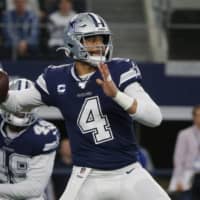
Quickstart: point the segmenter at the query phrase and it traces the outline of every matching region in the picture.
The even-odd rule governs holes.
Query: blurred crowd
[[[193,120],[193,124],[190,126],[180,131],[178,135],[175,147],[174,156],[174,168],[172,177],[169,186],[169,191],[171,194],[173,200],[200,200],[200,105],[195,105],[192,112]]]
[[[84,1],[78,1],[76,9],[77,11],[74,10],[75,0],[1,0],[0,7],[1,7],[0,16],[1,23],[0,30],[0,44],[1,58],[14,59],[38,58],[59,59],[64,56],[60,53],[56,53],[56,48],[64,45],[63,38],[64,28],[67,27],[70,18],[74,16],[76,12],[83,11],[84,7]]]

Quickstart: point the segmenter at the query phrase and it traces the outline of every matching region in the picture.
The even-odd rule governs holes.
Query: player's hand
[[[98,65],[100,66],[98,67],[102,77],[102,79],[96,79],[97,84],[101,86],[104,92],[107,96],[112,97],[112,98],[116,96],[118,90],[114,82],[113,81],[107,65],[102,63],[103,64]]]

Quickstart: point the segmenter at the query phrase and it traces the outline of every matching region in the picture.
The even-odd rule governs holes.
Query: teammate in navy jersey
[[[45,197],[44,191],[47,185],[52,172],[56,152],[59,142],[59,133],[55,126],[48,122],[37,118],[33,113],[26,109],[18,113],[13,114],[4,110],[0,119],[0,199],[8,200],[12,199],[41,200],[47,199]],[[19,79],[10,84],[11,89],[23,89],[31,87],[33,83],[25,79]]]
[[[138,162],[138,148],[136,142],[133,121],[137,121],[145,125],[153,127],[159,125],[163,119],[159,108],[156,104],[144,90],[140,84],[141,78],[141,74],[139,69],[133,61],[128,59],[112,59],[112,43],[110,30],[103,18],[93,13],[81,13],[73,18],[65,32],[65,46],[61,48],[65,51],[66,55],[74,59],[72,64],[57,66],[50,66],[38,78],[34,88],[25,92],[9,92],[7,100],[2,105],[3,108],[16,112],[26,106],[34,107],[44,104],[55,106],[59,108],[65,120],[72,150],[72,155],[74,167],[71,177],[66,189],[60,200],[117,200],[121,199],[126,200],[133,200],[131,199],[144,200],[148,199],[155,200],[170,200],[165,192],[141,166]]]

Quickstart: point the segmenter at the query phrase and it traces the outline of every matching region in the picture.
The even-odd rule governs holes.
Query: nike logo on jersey
[[[125,172],[128,174],[129,174],[135,169],[133,168],[130,170]]]

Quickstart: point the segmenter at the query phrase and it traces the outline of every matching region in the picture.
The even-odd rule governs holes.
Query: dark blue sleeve
[[[138,66],[131,60],[126,60],[124,61],[120,64],[118,65],[121,65],[120,69],[119,80],[119,84],[118,86],[121,91],[125,91],[123,90],[129,85],[135,82],[140,82],[142,78],[141,73]]]
[[[45,143],[44,141],[43,148],[41,150],[41,154],[44,154],[52,152],[57,150],[58,146],[59,146],[59,142],[60,134],[58,130],[58,129],[53,130],[55,131],[50,131],[48,137],[47,139],[46,137]]]
[[[34,155],[38,155],[45,154],[55,151],[58,147],[59,146],[60,134],[57,128],[52,124],[44,120],[40,120],[37,124],[34,125],[33,129],[35,137],[36,144],[33,146],[35,146]]]

